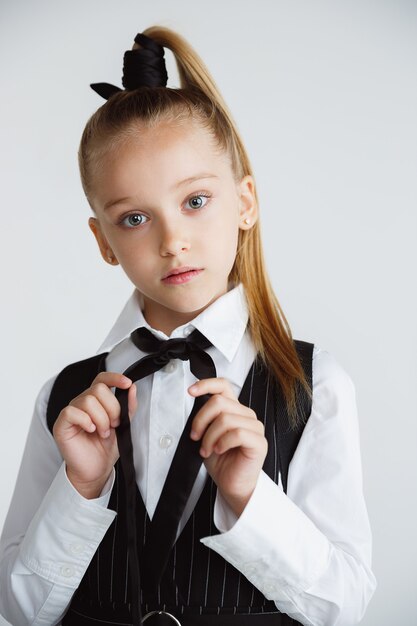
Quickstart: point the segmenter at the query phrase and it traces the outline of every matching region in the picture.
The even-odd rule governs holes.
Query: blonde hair
[[[113,95],[89,119],[82,135],[79,151],[79,165],[82,185],[91,206],[92,174],[107,150],[115,148],[138,132],[139,126],[149,128],[163,122],[189,122],[191,118],[208,130],[218,146],[229,156],[233,173],[237,182],[247,175],[253,176],[252,168],[242,140],[231,114],[212,77],[201,59],[184,38],[169,28],[154,26],[142,32],[162,46],[171,50],[177,63],[181,87],[177,89],[166,87],[141,87],[137,89],[121,91]],[[300,392],[312,399],[312,389],[306,378],[294,344],[290,328],[269,280],[265,264],[260,234],[260,219],[249,229],[239,229],[237,254],[229,279],[235,285],[242,281],[247,296],[249,315],[249,328],[254,345],[263,364],[272,370],[282,389],[292,425],[296,426],[300,420]],[[255,199],[258,204],[258,199],[255,188]]]

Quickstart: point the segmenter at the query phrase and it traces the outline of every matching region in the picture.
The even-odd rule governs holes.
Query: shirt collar
[[[137,328],[146,327],[160,339],[165,339],[177,337],[185,337],[196,328],[231,362],[235,355],[246,329],[248,318],[248,307],[243,284],[240,283],[218,298],[208,307],[192,320],[174,329],[169,337],[159,330],[153,329],[145,319],[142,312],[143,304],[142,294],[135,288],[109,333],[95,354],[108,352],[127,337]]]

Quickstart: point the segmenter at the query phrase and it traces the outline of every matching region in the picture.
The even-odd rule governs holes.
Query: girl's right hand
[[[122,374],[111,372],[101,372],[96,377],[89,388],[73,399],[60,413],[53,427],[53,435],[66,463],[67,477],[80,494],[89,499],[99,496],[119,456],[115,429],[120,421],[120,405],[111,389],[113,387],[128,389],[128,412],[131,419],[137,409],[136,390],[136,385],[128,378]]]

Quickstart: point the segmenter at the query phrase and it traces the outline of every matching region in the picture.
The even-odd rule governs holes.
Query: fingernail
[[[187,389],[190,391],[195,391],[197,388],[197,386],[198,385],[194,384],[192,385]]]
[[[191,438],[197,440],[198,438],[198,434],[195,430],[191,430],[190,435]]]
[[[201,446],[199,453],[200,451],[201,456],[205,457],[207,454],[204,448],[202,447]]]
[[[110,430],[105,430],[107,431],[104,431],[102,436],[104,437],[102,438],[107,438],[110,434]]]

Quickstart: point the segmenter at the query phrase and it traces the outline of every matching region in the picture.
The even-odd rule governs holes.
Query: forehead
[[[102,206],[108,201],[109,196],[118,195],[122,196],[140,192],[144,199],[156,190],[161,193],[174,187],[176,182],[192,177],[201,172],[211,173],[221,178],[232,179],[232,174],[229,157],[216,143],[211,134],[199,125],[194,123],[184,124],[162,123],[153,128],[134,128],[119,144],[108,149],[100,160],[100,166],[97,168],[94,187],[96,200]]]

